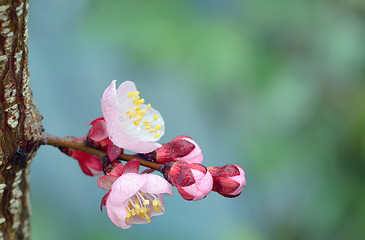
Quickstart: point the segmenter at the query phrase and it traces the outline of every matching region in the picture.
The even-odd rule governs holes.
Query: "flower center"
[[[157,195],[149,193],[145,193],[138,191],[137,193],[130,198],[128,202],[126,207],[127,211],[126,221],[132,220],[134,216],[135,217],[138,217],[144,219],[148,222],[152,221],[151,220],[151,212],[160,212],[163,210],[160,208],[162,205]]]
[[[144,126],[144,130],[149,132],[153,134],[154,132],[154,137],[157,138],[161,135],[160,130],[162,129],[161,125],[152,123],[158,119],[158,115],[156,115],[152,116],[152,120],[151,121],[145,120],[142,122],[146,114],[151,108],[151,104],[145,105],[144,104],[145,100],[140,98],[138,90],[133,92],[128,92],[127,95],[129,99],[130,97],[132,101],[135,106],[134,109],[131,109],[126,112],[127,115],[129,115],[129,118],[134,120],[133,122],[135,126],[139,126],[142,123]]]

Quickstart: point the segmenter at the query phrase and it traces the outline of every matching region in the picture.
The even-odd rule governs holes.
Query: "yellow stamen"
[[[140,214],[140,210],[141,208],[139,204],[137,204],[139,203],[135,204],[135,209],[137,214]]]
[[[133,93],[132,92],[128,92],[127,94],[128,98],[132,97]]]
[[[132,216],[131,212],[128,210],[127,211],[127,215],[126,219],[129,220]]]
[[[155,212],[161,212],[163,210],[159,208],[160,207],[154,206],[153,208]]]
[[[151,106],[151,104],[148,104],[147,106],[147,110],[150,110]]]
[[[155,116],[154,114],[153,119],[155,122],[158,118],[158,116],[156,115]]]
[[[158,138],[160,135],[160,133],[155,133],[154,136],[156,138]]]
[[[156,129],[152,129],[148,132],[153,133],[151,132],[156,132]]]
[[[126,214],[125,220],[127,221],[131,221],[136,217],[143,219],[147,222],[151,222],[151,211],[158,213],[163,211],[162,207],[161,209],[162,204],[156,196],[157,195],[153,194],[139,192],[135,194],[137,195],[132,196],[128,202],[126,209],[127,213]]]
[[[161,130],[161,125],[157,125],[159,124],[155,125],[155,127],[157,130]]]
[[[145,125],[149,123],[146,119],[143,123]]]
[[[139,91],[135,91],[134,90],[133,95],[138,96],[139,95]]]
[[[144,99],[140,99],[138,102],[138,105],[143,104],[145,100]]]
[[[138,126],[140,124],[139,120],[136,120],[133,122],[135,126]]]
[[[152,126],[149,125],[145,126],[145,130],[149,130],[151,127]]]

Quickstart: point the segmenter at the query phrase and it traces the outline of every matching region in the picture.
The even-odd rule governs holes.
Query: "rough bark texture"
[[[41,121],[42,117],[33,103],[30,85],[28,67],[28,32],[27,28],[29,0],[0,0],[0,117],[0,239],[30,239],[29,218],[30,212],[29,189],[29,170],[31,161],[39,145],[38,142],[41,132]]]

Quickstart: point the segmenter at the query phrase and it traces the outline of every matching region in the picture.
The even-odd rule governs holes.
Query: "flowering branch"
[[[46,133],[42,133],[40,144],[54,146],[67,155],[77,160],[83,173],[90,176],[105,175],[98,178],[98,187],[108,191],[102,199],[100,207],[102,211],[104,205],[109,218],[117,226],[125,229],[130,227],[134,224],[142,224],[150,222],[153,217],[164,214],[165,208],[162,194],[173,195],[172,186],[176,187],[179,193],[185,200],[194,201],[203,199],[212,191],[229,198],[236,197],[240,195],[246,183],[244,170],[239,166],[234,164],[230,164],[220,167],[206,167],[202,165],[203,157],[201,149],[193,139],[187,136],[179,136],[167,143],[161,144],[157,142],[165,132],[165,124],[161,114],[142,98],[134,83],[129,81],[124,82],[116,89],[116,80],[112,82],[104,92],[101,101],[102,116],[88,124],[92,126],[84,138],[68,137],[61,138]],[[139,165],[149,168],[141,173],[139,171]],[[163,176],[152,174],[153,170],[161,172]],[[124,154],[125,149],[137,154]],[[120,160],[127,161],[125,165]]]
[[[101,159],[107,156],[107,152],[108,151],[94,148],[88,145],[85,140],[80,141],[75,137],[58,137],[47,133],[43,133],[40,140],[41,145],[49,145],[60,148],[69,148],[82,151],[91,154],[100,158]],[[121,160],[128,161],[135,159],[139,161],[140,165],[159,171],[160,171],[163,165],[156,163],[144,160],[137,154],[132,155],[128,154],[120,154],[117,158]]]

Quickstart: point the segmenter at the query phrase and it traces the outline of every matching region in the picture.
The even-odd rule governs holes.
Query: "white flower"
[[[124,81],[116,90],[116,80],[114,80],[104,92],[101,101],[101,106],[104,118],[106,122],[107,132],[110,139],[116,146],[127,149],[134,152],[141,153],[146,153],[151,152],[162,146],[157,142],[165,132],[164,120],[158,111],[152,108],[150,104],[144,104],[144,99],[141,99],[134,83],[130,81]]]

